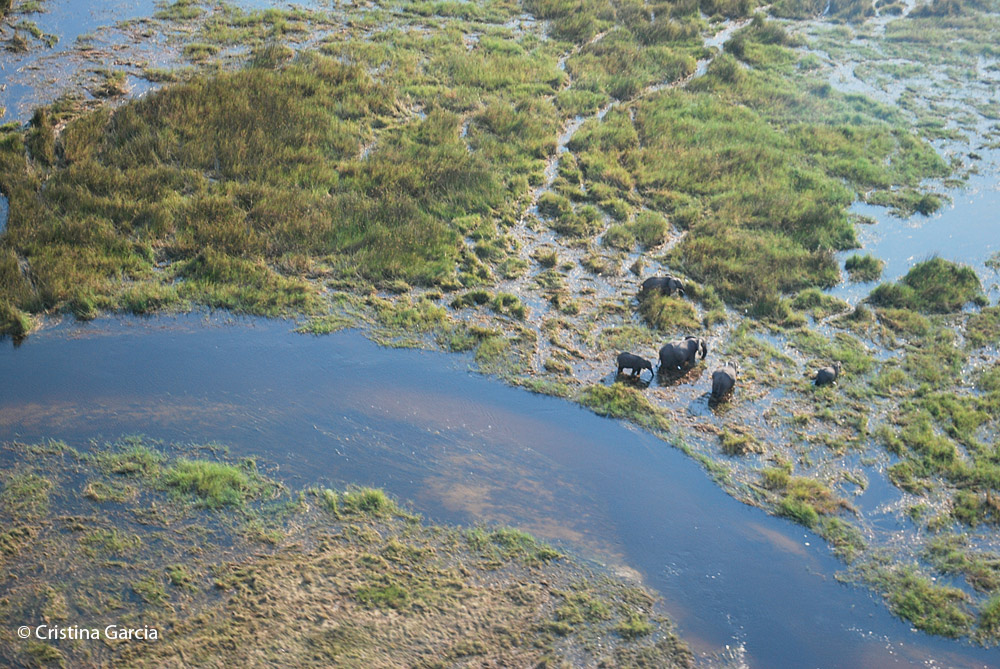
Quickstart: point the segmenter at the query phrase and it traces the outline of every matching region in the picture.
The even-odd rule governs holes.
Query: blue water
[[[814,534],[738,502],[719,489],[693,460],[657,439],[562,400],[507,387],[468,371],[469,358],[457,355],[379,348],[353,331],[322,337],[293,334],[288,323],[242,320],[235,325],[199,316],[63,324],[31,336],[16,348],[9,339],[0,348],[0,440],[60,437],[76,444],[133,433],[182,442],[222,441],[237,455],[253,454],[279,466],[278,475],[293,485],[353,483],[382,486],[432,520],[457,523],[498,522],[520,526],[581,555],[640,573],[644,581],[664,596],[668,612],[699,653],[728,646],[743,649],[752,667],[851,667],[922,666],[931,659],[939,666],[977,667],[1000,664],[999,653],[914,632],[863,589],[841,585],[832,577],[843,566]]]
[[[861,248],[839,254],[841,265],[853,253],[869,253],[887,262],[880,282],[854,283],[844,282],[830,292],[854,304],[868,295],[877,283],[899,279],[916,263],[936,255],[946,259],[970,265],[976,270],[993,304],[1000,296],[1000,275],[984,263],[1000,250],[1000,180],[997,175],[997,167],[1000,163],[1000,151],[981,151],[985,158],[983,174],[972,176],[965,187],[945,191],[952,201],[930,216],[916,215],[903,219],[891,215],[887,209],[856,202],[851,208],[851,212],[875,218],[877,223],[873,225],[856,225]]]

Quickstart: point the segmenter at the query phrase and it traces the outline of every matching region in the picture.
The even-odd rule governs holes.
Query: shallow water
[[[319,338],[290,333],[288,323],[244,320],[233,326],[203,315],[59,325],[44,330],[16,347],[7,339],[0,346],[0,440],[63,438],[77,445],[130,433],[183,442],[217,440],[231,447],[233,455],[256,454],[278,466],[277,475],[293,485],[354,483],[380,486],[413,503],[418,511],[434,521],[470,523],[482,521],[514,524],[623,571],[637,570],[647,584],[662,593],[681,633],[702,653],[728,646],[742,648],[750,667],[807,666],[839,667],[923,665],[932,658],[941,666],[986,666],[997,661],[997,653],[916,633],[862,589],[839,585],[832,576],[841,566],[816,535],[739,503],[720,490],[693,460],[655,438],[559,399],[534,395],[468,372],[469,357],[378,347],[352,331]]]
[[[858,202],[851,207],[851,212],[873,218],[878,222],[873,225],[860,224],[856,227],[861,248],[838,254],[842,265],[847,257],[856,253],[870,253],[886,262],[882,277],[879,282],[859,283],[844,282],[832,290],[832,294],[855,304],[868,295],[877,283],[896,280],[904,276],[913,265],[936,255],[946,259],[967,264],[977,271],[992,304],[1000,297],[1000,276],[984,264],[992,255],[1000,252],[1000,186],[996,167],[1000,158],[1000,152],[981,151],[985,158],[982,174],[972,176],[965,187],[942,191],[953,200],[931,216],[914,215],[906,219],[892,216],[887,209]]]
[[[29,120],[34,106],[51,102],[67,84],[73,67],[67,54],[72,51],[80,37],[122,20],[151,16],[156,9],[155,0],[109,0],[102,2],[67,0],[46,0],[42,3],[45,11],[23,17],[37,24],[44,33],[57,35],[59,40],[52,49],[35,43],[27,54],[16,54],[0,49],[0,62],[3,66],[2,77],[6,87],[0,93],[0,107],[6,107],[6,113],[0,116],[0,122]],[[66,53],[66,59],[57,66],[48,59],[43,65],[39,60],[55,53]]]
[[[57,35],[58,41],[51,49],[33,40],[29,53],[20,54],[12,53],[0,48],[0,84],[5,84],[0,91],[0,108],[6,107],[6,112],[0,115],[0,123],[16,120],[23,122],[30,118],[34,107],[52,102],[63,90],[78,88],[71,84],[77,72],[93,68],[95,64],[73,53],[80,38],[95,36],[102,29],[129,20],[151,17],[163,3],[152,0],[43,0],[44,12],[24,15],[25,19],[34,22],[43,33]],[[288,6],[268,0],[228,0],[228,4],[249,11]],[[130,95],[134,97],[156,86],[145,80],[130,75]],[[330,9],[336,5],[330,0],[302,0],[293,6],[304,9]],[[128,40],[124,35],[116,35],[115,41]],[[15,22],[21,20],[21,15],[15,15]],[[110,48],[118,44],[101,44]]]

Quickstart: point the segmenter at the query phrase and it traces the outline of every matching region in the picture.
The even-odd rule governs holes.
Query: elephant
[[[646,279],[641,285],[639,294],[640,300],[652,291],[656,290],[667,296],[677,293],[682,298],[685,294],[682,281],[674,276],[668,276],[664,277],[651,277]]]
[[[660,371],[673,371],[694,366],[697,355],[700,351],[702,361],[706,357],[708,350],[707,344],[704,339],[692,336],[686,336],[683,340],[667,343],[659,351]]]
[[[838,361],[831,366],[821,368],[814,377],[816,386],[820,386],[824,385],[833,384],[837,379],[841,370],[841,363]]]
[[[617,374],[621,375],[624,369],[630,369],[632,377],[640,377],[642,369],[648,369],[653,374],[652,364],[647,360],[639,356],[630,353],[622,352],[617,357],[617,366],[618,364]]]
[[[722,367],[714,371],[712,375],[712,382],[711,401],[718,402],[730,393],[734,389],[739,372],[739,364],[735,361],[729,361]]]

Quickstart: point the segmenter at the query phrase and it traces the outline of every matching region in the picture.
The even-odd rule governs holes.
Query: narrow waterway
[[[0,343],[0,441],[63,438],[75,445],[137,433],[168,441],[225,443],[235,456],[253,454],[278,467],[277,475],[293,485],[357,483],[384,487],[432,520],[457,523],[494,522],[516,525],[624,573],[636,573],[663,596],[684,637],[700,652],[712,652],[729,645],[753,667],[991,666],[998,653],[914,632],[863,589],[838,584],[833,575],[844,566],[832,557],[821,539],[794,525],[737,502],[719,489],[693,460],[657,439],[558,399],[530,394],[469,372],[467,356],[380,348],[353,331],[319,338],[291,333],[288,322],[252,320],[229,321],[193,315],[61,325],[47,328],[15,347],[9,338]]]

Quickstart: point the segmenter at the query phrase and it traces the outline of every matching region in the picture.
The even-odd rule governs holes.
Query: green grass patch
[[[197,499],[199,503],[210,508],[217,508],[227,506],[242,506],[248,501],[259,498],[274,489],[274,483],[259,474],[254,460],[244,460],[238,465],[205,460],[182,459],[163,471],[162,480],[166,487],[183,495],[190,495]]]
[[[734,456],[743,456],[752,453],[764,453],[764,447],[752,433],[723,430],[719,435],[720,444],[723,452],[727,455]]]
[[[967,320],[965,332],[966,339],[970,346],[977,348],[981,348],[985,346],[995,346],[1000,344],[1000,306],[982,308],[980,312],[971,315]]]
[[[911,622],[916,628],[932,634],[955,638],[969,633],[975,621],[967,608],[968,596],[957,588],[937,584],[911,566],[892,567],[882,567],[874,575],[874,580],[884,591],[891,610],[897,615]]]
[[[82,493],[87,497],[95,501],[100,503],[112,501],[115,502],[123,502],[134,497],[137,492],[136,488],[118,481],[112,481],[108,482],[100,480],[96,480],[88,483]]]
[[[853,282],[866,282],[878,280],[881,276],[885,263],[884,261],[869,254],[862,255],[858,254],[853,254],[845,261],[845,269],[848,273],[849,278]]]
[[[109,529],[98,529],[87,533],[80,538],[80,544],[85,553],[93,557],[99,557],[124,556],[137,550],[143,544],[138,535],[128,535],[115,528]]]
[[[661,430],[669,430],[669,422],[662,411],[658,409],[639,391],[616,382],[613,386],[593,385],[586,388],[580,396],[579,401],[599,415],[625,419],[650,429]]]
[[[637,612],[629,610],[624,617],[615,627],[615,631],[625,639],[635,639],[650,634],[653,630],[652,624],[643,616]]]
[[[697,312],[690,302],[676,296],[665,296],[657,292],[644,297],[640,302],[639,311],[644,320],[651,326],[662,332],[675,333],[688,333],[699,330],[701,326]]]
[[[810,288],[800,292],[791,302],[791,306],[795,309],[808,312],[814,318],[819,320],[849,309],[849,305],[841,299],[828,295],[816,288]]]
[[[498,563],[515,560],[529,565],[561,558],[562,554],[523,531],[505,527],[493,528],[478,527],[465,531],[465,538],[469,546],[487,560]]]
[[[970,302],[981,303],[984,299],[979,278],[972,268],[937,257],[915,264],[900,281],[892,284],[881,284],[873,290],[868,299],[875,306],[910,309],[926,313],[948,313],[957,311]]]
[[[151,478],[158,476],[166,459],[162,453],[149,447],[136,438],[127,438],[107,448],[89,456],[100,471],[113,474]]]
[[[36,518],[48,512],[52,482],[47,478],[31,472],[24,472],[16,473],[12,472],[5,474],[2,478],[2,489],[0,489],[0,508],[3,512],[11,517],[22,518]]]

